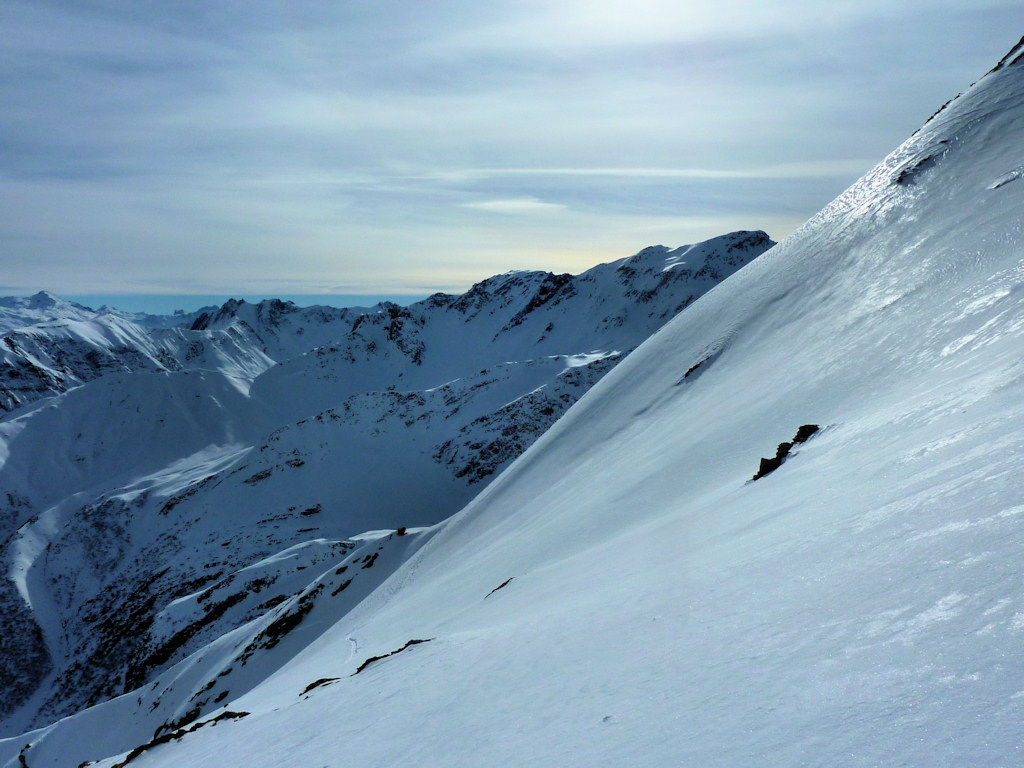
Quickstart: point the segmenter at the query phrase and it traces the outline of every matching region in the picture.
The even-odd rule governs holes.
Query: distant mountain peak
[[[39,309],[51,308],[61,301],[56,295],[44,290],[41,290],[30,297],[30,307]]]

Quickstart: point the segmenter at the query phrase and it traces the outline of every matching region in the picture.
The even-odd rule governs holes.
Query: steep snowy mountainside
[[[0,488],[32,501],[33,510],[44,511],[58,501],[94,487],[104,488],[129,482],[146,468],[159,469],[172,461],[213,444],[249,444],[271,424],[235,380],[214,372],[181,371],[172,373],[115,374],[70,391],[58,399],[43,400],[0,422],[0,436],[5,454],[0,469]],[[25,521],[19,520],[14,526],[4,525],[4,530],[14,530]]]
[[[8,335],[25,356],[56,371],[79,338],[94,348],[142,350],[132,372],[110,364],[112,372],[8,414],[0,423],[0,498],[7,499],[1,555],[10,578],[0,593],[0,613],[13,638],[0,651],[0,683],[6,689],[4,734],[46,723],[150,683],[177,662],[219,637],[251,622],[278,621],[267,612],[298,600],[310,583],[297,573],[337,565],[331,558],[366,547],[351,538],[367,530],[409,532],[438,522],[464,506],[494,475],[519,455],[607,371],[693,298],[774,245],[763,232],[741,232],[673,250],[659,246],[577,276],[519,272],[488,279],[463,296],[439,295],[408,308],[390,304],[369,311],[299,308],[284,302],[230,302],[186,328],[146,329],[118,317],[39,324]],[[235,695],[252,686],[287,659],[278,651],[230,682]],[[201,695],[190,706],[168,694],[147,723],[150,734],[177,705],[206,712],[220,703]],[[371,579],[364,576],[352,590],[333,584],[346,602],[381,581],[401,559],[382,556]],[[277,365],[270,357],[304,352]],[[359,572],[376,562],[367,551]]]
[[[153,566],[146,578],[169,569],[163,561],[180,553],[181,531],[160,531],[137,517],[149,495],[182,482],[195,482],[245,451],[244,439],[259,431],[260,415],[234,381],[215,372],[183,372],[167,374],[113,374],[71,391],[54,400],[44,400],[0,423],[0,434],[6,454],[0,472],[0,487],[4,488],[3,523],[6,537],[2,545],[7,577],[0,585],[0,614],[5,631],[4,653],[0,657],[0,686],[5,692],[5,704],[30,695],[49,674],[62,671],[53,662],[68,655],[88,656],[79,646],[84,643],[109,666],[121,662],[112,643],[95,647],[104,637],[101,630],[79,635],[68,619],[84,614],[93,618],[82,622],[93,629],[115,622],[118,631],[125,631],[124,617],[97,612],[97,601],[113,601],[113,595],[127,595],[143,581],[121,569],[133,559]],[[46,567],[60,563],[62,570],[47,580]],[[139,622],[131,631],[143,630],[143,616],[133,616]]]
[[[167,738],[119,744],[110,723],[132,737],[151,724],[146,705],[157,690],[203,689],[206,671],[232,658],[254,626],[215,641],[163,674],[154,689],[122,697],[1,745],[8,765],[76,765],[87,758],[106,768],[136,758],[145,766],[219,764],[245,766],[439,765],[1019,765],[1024,713],[1024,592],[1020,566],[1024,487],[1019,463],[1024,450],[1024,234],[1021,230],[1020,139],[1024,132],[1024,65],[1019,54],[983,78],[805,226],[693,304],[599,381],[563,418],[457,515],[421,536],[422,545],[375,590],[332,624],[292,629],[293,656],[260,683],[159,731]],[[760,461],[809,423],[822,427],[771,474],[752,481]],[[309,616],[333,614],[326,586],[309,599]],[[334,572],[325,570],[311,578],[309,596]],[[177,692],[175,712],[187,713],[187,695]]]
[[[250,339],[236,330],[201,333],[179,328],[144,327],[120,314],[104,312],[82,319],[61,316],[6,332],[0,339],[0,411],[9,411],[111,373],[124,372],[158,372],[188,369],[219,371],[248,381],[274,363]]]

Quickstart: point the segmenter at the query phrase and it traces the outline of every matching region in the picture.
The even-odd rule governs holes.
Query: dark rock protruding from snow
[[[804,443],[820,429],[818,425],[810,424],[800,426],[792,441],[779,443],[776,454],[773,458],[762,458],[758,472],[753,476],[752,480],[757,480],[779,468],[788,456],[795,445]]]

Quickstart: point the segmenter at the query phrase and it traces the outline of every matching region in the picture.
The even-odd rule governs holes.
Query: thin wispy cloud
[[[420,177],[445,182],[464,182],[505,177],[598,177],[636,179],[809,179],[842,177],[849,178],[851,174],[861,173],[878,159],[857,159],[853,160],[818,161],[739,169],[683,168],[620,168],[608,167],[586,168],[485,168],[446,170]]]
[[[534,198],[520,198],[516,199],[490,200],[462,203],[465,207],[488,212],[518,215],[551,214],[563,211],[567,208],[563,204],[545,202]]]

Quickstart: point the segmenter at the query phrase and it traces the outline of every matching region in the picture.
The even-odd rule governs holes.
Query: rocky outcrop
[[[781,466],[790,454],[794,446],[804,443],[819,431],[819,425],[808,424],[800,426],[792,441],[779,443],[775,456],[770,458],[762,458],[757,472],[751,480],[757,480],[773,472]]]

